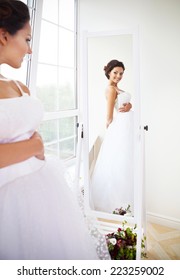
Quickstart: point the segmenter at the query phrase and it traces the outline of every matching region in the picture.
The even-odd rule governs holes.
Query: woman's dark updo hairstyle
[[[12,35],[16,34],[17,31],[21,30],[30,19],[29,9],[28,9],[27,5],[22,2],[18,0],[0,0],[0,28],[4,28],[8,33]]]
[[[104,65],[104,69],[106,77],[109,79],[109,74],[112,70],[113,68],[118,67],[122,67],[124,71],[125,69],[124,64],[121,62],[117,60],[111,60],[105,67]]]

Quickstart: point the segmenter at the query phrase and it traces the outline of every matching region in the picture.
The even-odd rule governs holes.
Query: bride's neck
[[[109,85],[112,86],[117,87],[117,83],[111,82],[109,82]]]

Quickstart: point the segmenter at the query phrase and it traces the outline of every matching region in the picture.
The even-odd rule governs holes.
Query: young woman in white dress
[[[108,80],[108,85],[105,92],[105,96],[107,101],[107,113],[106,126],[107,128],[103,142],[98,156],[91,180],[91,204],[94,209],[100,211],[111,213],[117,208],[121,208],[126,209],[130,204],[130,210],[133,211],[133,136],[133,113],[131,109],[132,106],[130,102],[130,94],[122,90],[118,86],[118,84],[121,80],[123,76],[125,68],[123,63],[117,60],[111,60],[104,68],[105,74]],[[116,116],[114,116],[114,111],[116,111]]]
[[[84,219],[75,197],[65,181],[63,168],[60,161],[53,159],[46,159],[44,155],[44,147],[42,139],[38,132],[36,131],[42,119],[43,113],[43,109],[40,101],[32,97],[27,87],[20,82],[9,80],[0,74],[0,259],[64,259],[98,259],[94,244],[85,225]],[[0,64],[7,64],[14,68],[19,68],[26,54],[31,54],[32,51],[29,45],[31,38],[31,28],[29,22],[29,13],[28,8],[23,2],[14,0],[7,1],[0,1]]]

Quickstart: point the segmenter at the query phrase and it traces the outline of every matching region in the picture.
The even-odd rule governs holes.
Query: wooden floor
[[[147,235],[146,233],[147,239],[147,260],[180,260],[180,230],[170,228],[156,224],[150,223],[148,223],[147,226]]]

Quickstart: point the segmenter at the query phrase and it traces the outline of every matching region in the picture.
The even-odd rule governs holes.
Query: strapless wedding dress
[[[134,199],[133,182],[133,111],[125,112],[124,113],[118,112],[118,108],[124,103],[130,102],[131,97],[129,93],[121,91],[117,96],[115,107],[117,113],[115,118],[106,131],[104,139],[100,150],[92,176],[90,185],[91,191],[90,202],[93,209],[100,211],[111,213],[117,208],[127,208],[130,204],[130,209],[133,215],[133,201]]]
[[[64,178],[64,171],[63,166],[59,159],[49,158],[43,161],[33,157],[22,162],[0,169],[0,259],[65,259],[98,259],[95,247],[84,222],[84,219],[75,196],[67,184]],[[40,124],[43,116],[43,109],[39,100],[24,93],[21,97],[4,99],[0,99],[0,144],[9,143],[29,139]]]

